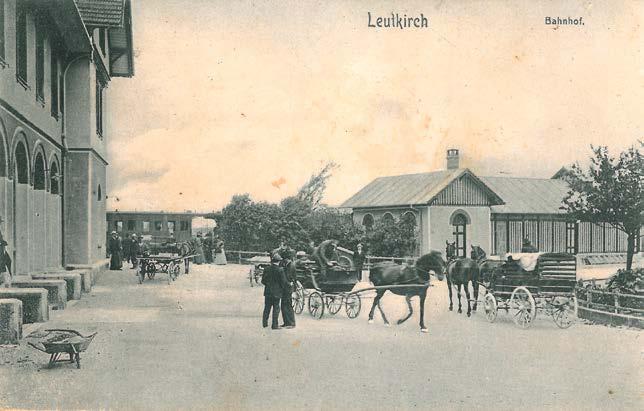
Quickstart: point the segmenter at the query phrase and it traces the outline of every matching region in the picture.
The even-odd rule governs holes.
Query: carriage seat
[[[536,269],[537,264],[539,256],[544,253],[509,253],[504,256],[506,261],[511,257],[515,261],[516,261],[521,269],[525,271],[532,272]]]

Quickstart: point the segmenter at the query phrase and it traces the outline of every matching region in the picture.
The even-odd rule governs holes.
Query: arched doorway
[[[450,222],[453,228],[453,241],[455,241],[456,251],[456,255],[459,257],[466,257],[467,245],[467,226],[470,222],[469,216],[463,211],[458,211],[451,215]]]
[[[21,140],[16,146],[14,152],[13,205],[13,237],[15,241],[13,249],[14,274],[22,274],[28,272],[29,268],[29,228],[28,205],[30,166],[27,148]]]

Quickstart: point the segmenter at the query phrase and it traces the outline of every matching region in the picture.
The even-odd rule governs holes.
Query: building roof
[[[490,207],[493,213],[558,214],[565,214],[564,210],[560,209],[563,199],[566,195],[569,189],[568,185],[564,180],[556,179],[518,178],[510,177],[479,177],[483,182],[505,200],[505,204]]]
[[[565,212],[559,208],[568,190],[568,186],[565,181],[557,179],[545,179],[502,177],[477,177],[469,169],[455,169],[433,172],[383,177],[377,178],[339,206],[343,208],[366,208],[389,207],[430,204],[445,188],[458,178],[466,174],[473,178],[488,194],[491,200],[491,212],[496,213],[545,214],[561,214]]]
[[[340,207],[347,208],[382,207],[417,205],[428,204],[455,179],[467,174],[479,182],[482,187],[493,197],[493,203],[501,204],[503,200],[499,197],[467,169],[452,169],[434,172],[393,176],[377,178],[343,203]]]
[[[79,11],[83,20],[87,26],[104,27],[122,27],[124,22],[125,0],[75,0]]]

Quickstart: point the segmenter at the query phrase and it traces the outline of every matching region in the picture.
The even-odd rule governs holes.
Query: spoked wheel
[[[561,297],[557,297],[550,303],[552,307],[552,314],[553,320],[558,327],[564,329],[569,328],[576,321],[578,309],[578,304],[576,296],[569,297],[571,298]]]
[[[536,303],[530,291],[525,287],[516,287],[513,292],[510,299],[510,310],[514,323],[521,328],[526,329],[530,327],[536,316]]]
[[[488,321],[492,323],[496,320],[498,312],[498,307],[495,296],[490,293],[486,293],[484,300],[484,304],[485,314]]]
[[[361,309],[361,297],[357,294],[350,294],[345,297],[345,310],[348,318],[353,319],[358,317]]]
[[[308,306],[309,312],[313,317],[317,319],[321,319],[324,313],[324,308],[325,304],[322,295],[318,292],[313,292],[309,297]]]
[[[292,305],[293,309],[296,314],[300,314],[303,312],[305,300],[304,293],[302,286],[298,281],[295,288],[292,293]]]
[[[342,306],[343,298],[341,295],[326,295],[326,305],[330,314],[334,315],[338,313],[340,310]]]

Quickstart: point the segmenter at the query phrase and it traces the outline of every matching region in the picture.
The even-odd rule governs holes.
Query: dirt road
[[[46,370],[47,355],[28,347],[0,348],[0,407],[18,408],[61,409],[305,409],[316,410],[339,409],[389,410],[400,409],[644,409],[641,335],[639,331],[578,324],[567,330],[560,330],[548,319],[539,317],[531,330],[519,331],[505,314],[500,313],[496,324],[488,324],[481,311],[471,318],[447,311],[445,283],[432,287],[426,305],[429,334],[419,333],[417,311],[408,322],[400,326],[384,327],[377,313],[375,325],[366,324],[370,300],[364,300],[360,318],[348,320],[342,310],[337,316],[314,320],[306,313],[299,316],[297,329],[274,331],[261,329],[262,288],[249,288],[246,267],[231,265],[226,266],[196,266],[192,273],[167,286],[164,277],[139,286],[132,271],[108,272],[101,277],[92,292],[68,309],[53,313],[52,320],[40,328],[69,327],[86,333],[98,331],[97,337],[82,357],[82,369],[66,365]],[[384,308],[392,321],[404,314],[404,300],[394,296],[384,297]]]

